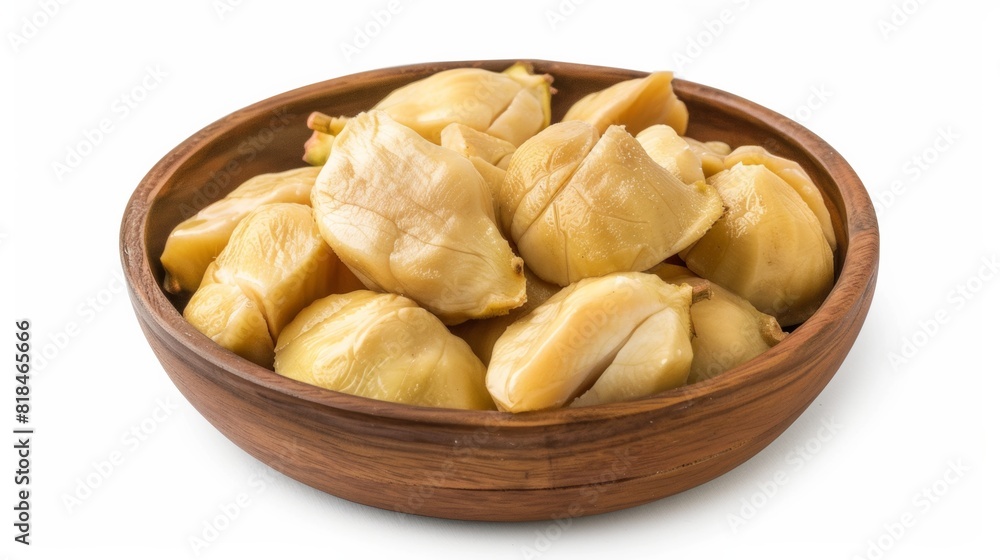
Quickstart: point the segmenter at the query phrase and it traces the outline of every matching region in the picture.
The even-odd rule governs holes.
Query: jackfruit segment
[[[515,412],[549,409],[563,406],[584,393],[616,362],[616,358],[638,332],[639,336],[613,368],[611,376],[591,398],[602,399],[609,395],[628,395],[632,399],[645,389],[671,385],[678,375],[671,360],[664,361],[664,355],[650,351],[650,344],[642,341],[668,322],[668,314],[654,320],[655,327],[638,330],[645,322],[665,309],[675,309],[679,319],[685,320],[691,303],[691,287],[669,285],[654,275],[630,272],[582,280],[562,290],[524,317],[509,326],[494,346],[486,378],[487,387],[499,409]],[[654,363],[638,365],[631,360],[643,356],[654,357]],[[618,377],[629,378],[630,372],[643,378],[614,381]],[[688,325],[684,342],[689,347],[690,329]],[[683,361],[683,349],[677,360]],[[663,351],[674,357],[671,350]]]
[[[669,283],[694,285],[700,282],[710,283],[712,297],[692,303],[690,314],[695,335],[692,341],[693,359],[687,383],[691,384],[710,378],[744,363],[766,351],[782,340],[786,336],[775,318],[760,312],[744,299],[720,286],[698,277],[686,268],[677,265],[661,264],[649,270]]]
[[[509,142],[482,132],[477,131],[460,123],[452,123],[443,129],[441,135],[441,146],[452,150],[468,158],[486,182],[490,192],[494,210],[494,223],[499,215],[499,203],[500,191],[506,176],[506,169],[512,155],[516,148]]]
[[[824,234],[833,251],[837,250],[837,243],[830,214],[825,204],[822,194],[799,163],[772,154],[762,147],[758,146],[742,146],[737,148],[725,157],[724,165],[728,168],[740,163],[747,165],[759,164],[764,166],[788,183],[800,196],[817,218]]]
[[[274,343],[269,332],[267,323],[258,306],[242,292],[238,285],[211,283],[195,292],[184,311],[184,318],[201,332],[219,345],[263,367],[271,368],[274,360]]]
[[[833,254],[815,215],[793,188],[763,165],[738,165],[708,178],[709,183],[717,189],[726,206],[726,212],[700,240],[680,254],[688,268],[695,273],[728,289],[748,300],[757,310],[777,318],[783,327],[801,323],[817,310],[833,286]]]
[[[700,159],[704,175],[707,178],[728,168],[725,164],[725,157],[732,151],[728,144],[717,141],[702,142],[692,138],[684,137],[693,153]]]
[[[587,406],[632,400],[652,395],[684,385],[689,375],[693,354],[691,342],[691,322],[688,313],[689,304],[682,301],[675,307],[669,307],[652,315],[637,327],[593,386],[571,403],[572,407]]]
[[[452,332],[467,342],[472,350],[483,363],[488,365],[491,359],[494,345],[507,327],[539,306],[559,291],[562,287],[543,281],[526,268],[525,270],[527,299],[525,304],[504,315],[490,318],[470,320],[450,328]]]
[[[665,125],[654,125],[636,135],[636,139],[653,159],[657,163],[669,171],[683,183],[693,184],[706,179],[702,167],[701,158],[695,154],[688,143],[670,127]]]
[[[237,225],[253,210],[263,205],[282,202],[308,204],[311,190],[319,172],[318,168],[304,167],[283,172],[262,174],[247,180],[226,196],[201,210],[195,215],[178,224],[168,237],[160,260],[166,272],[164,287],[169,293],[192,292],[198,288],[210,263],[222,252]]]
[[[376,111],[356,116],[336,138],[334,148],[316,183],[312,195],[315,217],[323,238],[370,289],[405,295],[427,308],[449,325],[469,319],[501,315],[523,304],[526,298],[523,265],[495,225],[492,199],[487,184],[471,162],[455,152],[427,141],[383,112]]]
[[[274,371],[284,376],[320,387],[370,398],[420,406],[480,410],[491,410],[495,408],[485,388],[485,368],[465,342],[451,334],[437,318],[405,297],[362,290],[344,294],[334,295],[318,300],[301,312],[278,337]]]
[[[361,288],[360,282],[345,270],[331,249],[320,237],[309,206],[290,203],[262,205],[240,222],[222,253],[209,267],[201,284],[185,307],[184,316],[197,329],[223,346],[246,358],[268,367],[273,356],[274,342],[285,325],[304,307],[316,299],[337,291],[348,291]],[[246,333],[246,338],[241,338],[238,333]]]
[[[686,105],[675,95],[672,85],[673,74],[669,72],[654,72],[645,77],[620,82],[600,91],[592,93],[580,99],[567,112],[562,121],[580,120],[592,124],[602,133],[611,125],[622,125],[633,135],[653,125],[662,124],[669,126],[682,135],[686,132],[689,116]]]
[[[501,227],[507,230],[525,262],[543,280],[564,286],[584,278],[600,276],[614,272],[644,270],[675,254],[698,239],[723,213],[722,201],[716,191],[703,182],[689,185],[683,183],[651,158],[637,141],[620,126],[612,126],[602,135],[591,125],[576,120],[553,125],[524,144],[514,153],[501,191],[500,210]]]
[[[449,124],[459,122],[476,130],[488,133],[518,145],[548,125],[550,121],[550,76],[534,74],[527,65],[517,64],[503,72],[498,73],[476,68],[461,68],[442,71],[395,90],[374,106],[371,110],[384,111],[395,120],[409,127],[431,142],[440,143],[440,132]]]

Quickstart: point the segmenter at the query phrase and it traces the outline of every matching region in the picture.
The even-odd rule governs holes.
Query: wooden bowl
[[[180,315],[184,303],[161,290],[163,271],[158,258],[173,226],[253,175],[301,166],[302,144],[310,134],[303,123],[311,111],[350,115],[369,108],[393,89],[440,70],[471,65],[499,71],[515,61],[431,63],[373,71],[329,80],[277,95],[229,115],[195,133],[156,164],[137,187],[125,211],[121,231],[122,262],[138,322],[166,372],[190,403],[229,439],[255,457],[288,476],[341,498],[382,508],[436,517],[477,520],[528,520],[596,514],[642,504],[691,488],[731,470],[767,446],[804,411],[836,372],[854,342],[870,306],[876,280],[879,238],[875,214],[863,184],[834,148],[793,121],[735,95],[679,79],[673,85],[691,112],[689,136],[739,145],[758,144],[801,163],[826,196],[839,244],[836,260],[837,283],[821,308],[782,342],[758,358],[710,380],[633,402],[524,414],[433,409],[377,401],[326,390],[290,380],[228,352],[195,330]],[[534,60],[535,69],[555,76],[554,121],[581,96],[625,79],[644,76],[644,72]]]

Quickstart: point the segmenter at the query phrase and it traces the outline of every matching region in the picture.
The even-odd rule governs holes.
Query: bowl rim
[[[231,124],[337,88],[351,89],[353,82],[385,77],[389,72],[398,76],[464,67],[499,67],[523,61],[556,75],[563,68],[632,78],[649,74],[645,71],[542,60],[501,60],[451,61],[404,65],[346,75],[289,90],[234,111],[199,130],[172,149],[149,170],[132,193],[123,215],[120,234],[120,249],[122,264],[133,305],[143,310],[174,340],[225,373],[313,405],[347,412],[411,422],[457,425],[477,428],[513,429],[596,421],[671,409],[684,409],[700,399],[726,394],[771,373],[759,366],[774,349],[710,379],[635,400],[584,407],[519,413],[432,408],[378,400],[324,389],[284,377],[271,370],[241,358],[206,338],[184,319],[163,292],[144,249],[137,256],[128,247],[143,247],[149,213],[156,196],[174,172],[190,157],[226,133]],[[874,207],[865,187],[853,169],[833,147],[799,123],[744,98],[712,87],[674,78],[674,86],[679,98],[700,97],[771,128],[786,142],[812,156],[818,166],[837,170],[834,182],[847,210],[841,213],[845,238],[837,241],[846,245],[842,266],[832,290],[818,310],[774,348],[803,350],[807,342],[819,335],[828,322],[838,320],[837,310],[861,308],[870,285],[875,281],[878,265],[879,233]]]

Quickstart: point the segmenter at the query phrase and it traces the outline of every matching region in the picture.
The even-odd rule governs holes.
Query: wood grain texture
[[[328,391],[287,379],[221,349],[185,322],[179,311],[185,302],[161,291],[163,272],[158,259],[169,231],[179,222],[253,175],[301,166],[302,144],[310,136],[304,121],[312,110],[347,116],[368,108],[394,88],[444,69],[472,65],[500,71],[514,61],[436,63],[386,69],[339,78],[290,91],[230,114],[193,135],[164,157],[139,184],[127,206],[121,228],[122,262],[138,322],[165,371],[192,405],[222,433],[253,456],[296,480],[343,498],[381,508],[437,517],[482,520],[525,520],[590,515],[646,503],[701,484],[736,467],[768,445],[804,411],[837,371],[857,336],[869,308],[877,277],[879,237],[873,206],[858,176],[832,147],[791,120],[734,95],[677,79],[675,89],[691,110],[690,136],[738,145],[753,143],[800,162],[825,194],[839,242],[834,289],[817,313],[771,350],[748,363],[707,381],[633,402],[519,415],[419,408]],[[558,93],[552,100],[556,120],[581,96],[625,79],[643,76],[644,72],[534,60],[536,70],[553,74]],[[245,139],[258,137],[260,148],[248,149]]]

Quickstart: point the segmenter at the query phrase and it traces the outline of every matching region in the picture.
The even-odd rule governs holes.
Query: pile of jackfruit
[[[710,378],[751,359],[784,339],[784,329],[804,322],[821,304],[834,284],[835,231],[821,192],[800,165],[757,146],[736,147],[685,137],[689,111],[673,90],[669,71],[625,81],[579,99],[559,123],[551,123],[552,78],[520,63],[498,73],[472,67],[443,71],[395,90],[368,111],[352,116],[311,115],[304,159],[310,166],[254,177],[173,229],[162,255],[166,291],[193,293],[182,314],[194,327],[220,345],[283,376],[331,390],[420,406],[517,412],[601,404],[636,399]]]

